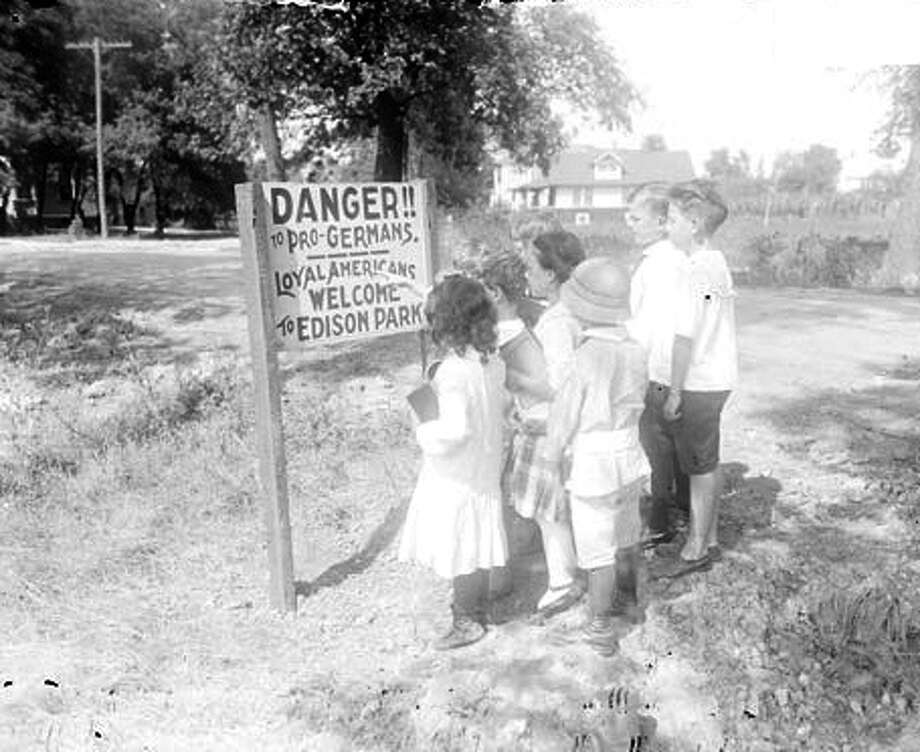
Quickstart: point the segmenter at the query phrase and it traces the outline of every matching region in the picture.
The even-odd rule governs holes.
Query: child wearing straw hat
[[[438,402],[438,417],[419,424],[416,435],[423,452],[422,468],[408,509],[399,549],[399,559],[416,561],[432,568],[438,574],[453,581],[452,628],[434,644],[437,649],[451,649],[476,642],[484,636],[490,569],[503,566],[507,558],[507,542],[503,524],[500,482],[503,420],[506,403],[504,362],[496,355],[496,312],[488,293],[479,282],[460,275],[451,275],[434,286],[425,308],[432,340],[447,352],[431,382]]]
[[[648,481],[649,466],[639,440],[639,418],[643,409],[647,378],[647,356],[643,347],[631,338],[623,324],[629,317],[629,274],[607,258],[591,258],[580,264],[560,290],[560,298],[583,327],[582,340],[575,352],[574,363],[553,401],[547,423],[547,436],[542,448],[541,463],[560,472],[564,452],[571,451],[571,467],[566,483],[570,496],[571,519],[578,566],[588,572],[588,603],[591,618],[585,629],[586,640],[599,654],[610,655],[615,649],[615,618],[638,619],[637,573],[641,530],[640,496]]]

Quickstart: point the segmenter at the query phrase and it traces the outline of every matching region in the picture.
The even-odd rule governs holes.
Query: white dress
[[[423,451],[421,471],[411,499],[399,547],[399,559],[416,561],[432,568],[438,575],[448,578],[506,564],[508,547],[503,524],[500,484],[505,367],[499,356],[493,354],[484,365],[479,353],[468,347],[464,355],[450,354],[444,359],[431,383],[438,397],[439,417],[417,427],[417,438]]]

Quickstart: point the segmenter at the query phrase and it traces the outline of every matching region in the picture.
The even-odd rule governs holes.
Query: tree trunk
[[[4,191],[0,197],[0,236],[6,235],[8,227],[7,210],[10,196],[12,192],[10,189]]]
[[[278,134],[276,117],[273,109],[269,106],[264,106],[258,114],[258,121],[262,144],[266,160],[266,180],[271,181],[286,181],[286,175],[281,152],[280,140]]]
[[[125,226],[126,224],[126,235],[133,235],[136,231],[136,221],[137,211],[141,197],[143,186],[142,178],[139,174],[135,183],[133,201],[129,202],[122,199],[122,204]]]
[[[84,179],[84,168],[82,162],[77,162],[74,167],[70,176],[71,182],[71,195],[70,218],[71,221],[79,216],[82,222],[82,202],[85,194]]]
[[[404,179],[406,148],[406,129],[403,109],[390,92],[385,91],[379,95],[376,102],[377,120],[377,151],[375,163],[374,177],[375,181],[387,181],[398,182]]]
[[[131,203],[122,198],[121,202],[124,221],[126,226],[125,233],[127,235],[133,235],[135,232],[135,224],[137,205],[136,203]]]
[[[920,287],[920,128],[912,134],[908,161],[904,173],[904,191],[892,230],[889,249],[877,280],[881,285],[901,287],[916,290]]]
[[[35,231],[42,231],[44,226],[44,220],[45,196],[47,185],[48,161],[42,160],[39,167],[36,185],[36,220]]]
[[[154,237],[161,239],[165,237],[165,229],[167,220],[166,207],[163,195],[155,174],[151,177],[154,197],[155,226]]]

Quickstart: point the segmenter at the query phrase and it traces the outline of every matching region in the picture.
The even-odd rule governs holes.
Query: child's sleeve
[[[549,464],[557,464],[561,461],[566,448],[570,444],[579,424],[582,407],[585,397],[585,388],[578,374],[578,370],[573,362],[551,405],[547,422],[547,435],[541,459]]]
[[[453,363],[445,362],[438,371],[435,381],[435,386],[438,399],[438,418],[421,424],[416,428],[416,437],[422,449],[426,454],[439,455],[447,454],[462,444],[470,434],[468,411],[468,393],[462,371],[454,367]]]
[[[674,335],[690,339],[694,339],[700,316],[700,309],[693,288],[689,265],[685,264],[675,269],[669,294],[672,296],[673,326]]]
[[[560,320],[545,328],[541,342],[545,355],[547,375],[547,382],[550,388],[554,390],[558,389],[566,377],[574,362],[574,356],[578,331],[574,327],[564,320]]]

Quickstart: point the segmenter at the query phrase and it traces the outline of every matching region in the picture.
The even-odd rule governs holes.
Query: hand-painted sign
[[[263,183],[262,190],[268,244],[266,255],[275,343],[282,349],[296,349],[315,344],[421,329],[423,301],[410,292],[411,287],[425,286],[431,278],[427,186],[424,180],[407,183],[326,184]]]
[[[259,472],[267,530],[271,602],[281,610],[296,610],[286,465],[281,415],[281,386],[277,350],[305,349],[315,344],[415,330],[422,328],[421,290],[431,282],[433,253],[429,203],[434,194],[425,180],[406,183],[336,184],[252,183],[236,185],[236,200],[249,318]]]

